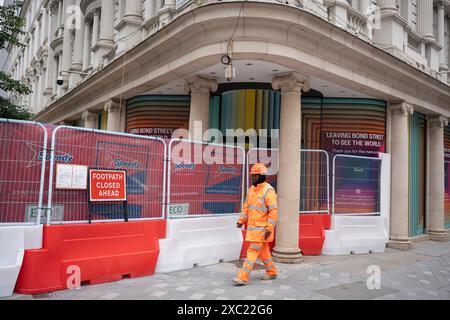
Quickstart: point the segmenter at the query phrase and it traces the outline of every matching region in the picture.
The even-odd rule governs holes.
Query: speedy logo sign
[[[238,174],[238,172],[237,168],[233,167],[221,166],[220,165],[216,174],[216,176],[218,176],[224,174],[230,174],[234,175]]]
[[[180,174],[182,170],[183,171],[194,171],[196,167],[196,164],[192,164],[181,163],[177,164],[174,164],[174,173]]]
[[[114,166],[117,168],[138,168],[140,167],[139,162],[135,161],[124,161],[120,159],[115,159],[114,162]]]
[[[27,167],[31,167],[35,165],[40,165],[43,159],[43,154],[42,145],[33,144],[33,143],[26,142],[27,147],[31,149],[34,154],[33,158],[30,161]],[[54,157],[56,162],[64,163],[68,164],[72,163],[74,156],[70,154],[56,151]],[[47,150],[46,157],[45,161],[50,161],[51,159],[51,152]],[[37,157],[38,162],[35,162]]]
[[[109,201],[127,201],[126,190],[126,171],[104,170],[95,170],[91,169],[89,174],[90,178],[90,201],[94,202]]]

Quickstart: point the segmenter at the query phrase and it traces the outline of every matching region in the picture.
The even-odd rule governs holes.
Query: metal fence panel
[[[55,188],[56,178],[56,165],[60,163],[65,164],[88,166],[89,169],[125,170],[127,174],[127,206],[129,219],[160,219],[164,217],[164,207],[166,175],[165,168],[166,144],[162,139],[149,137],[64,126],[60,126],[53,131],[51,161],[50,167],[48,207],[53,211],[51,223],[74,223],[87,222],[89,218],[89,199],[88,190],[63,190]],[[93,222],[123,220],[123,203],[96,203],[91,205],[91,216]],[[60,214],[55,214],[56,210]]]
[[[47,155],[47,132],[45,127],[39,123],[23,121],[0,119],[0,223],[39,224],[43,212],[42,207],[43,201],[45,168]]]
[[[333,193],[332,197],[333,209],[333,214],[340,215],[380,215],[380,201],[381,179],[381,159],[365,157],[341,155],[336,155],[333,159]]]
[[[168,218],[201,217],[222,215],[239,213],[243,203],[243,199],[245,167],[245,150],[238,147],[177,139],[170,141],[169,148],[168,191],[168,203],[167,214]]]
[[[309,150],[305,149],[301,151],[301,163],[300,192],[300,204],[299,213],[303,214],[322,213],[330,214],[330,190],[329,157],[327,152],[322,150]],[[267,180],[275,189],[277,186],[277,175],[279,167],[279,149],[272,149],[256,148],[248,151],[247,156],[247,187],[251,187],[250,174],[250,169],[256,163],[262,163],[268,166],[268,175]]]
[[[329,157],[327,152],[322,150],[307,150],[305,149],[301,151],[301,171],[300,194],[300,213],[305,214],[311,213],[312,214],[322,213],[329,214],[330,212],[330,180]]]

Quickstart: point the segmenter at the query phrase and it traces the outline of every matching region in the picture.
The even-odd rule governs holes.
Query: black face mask
[[[254,183],[253,181],[253,186],[255,186],[255,187],[259,184],[266,182],[267,177],[264,175],[259,175],[258,181],[257,179]]]

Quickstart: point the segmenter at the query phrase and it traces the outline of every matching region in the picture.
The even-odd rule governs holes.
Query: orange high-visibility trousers
[[[266,270],[266,273],[271,276],[277,276],[278,272],[272,259],[269,247],[269,243],[265,242],[252,242],[248,249],[247,254],[247,258],[244,262],[242,267],[239,272],[237,277],[241,280],[248,282],[250,274],[258,258],[260,258],[262,261]]]

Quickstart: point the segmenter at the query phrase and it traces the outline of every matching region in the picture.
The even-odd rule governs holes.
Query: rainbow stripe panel
[[[425,222],[425,185],[426,145],[426,122],[425,115],[416,112],[410,117],[409,126],[410,127],[409,146],[410,150],[409,155],[409,216],[410,236],[415,236],[424,234]]]
[[[446,228],[450,228],[450,126],[447,126],[444,130],[444,137],[445,159],[445,224]]]

